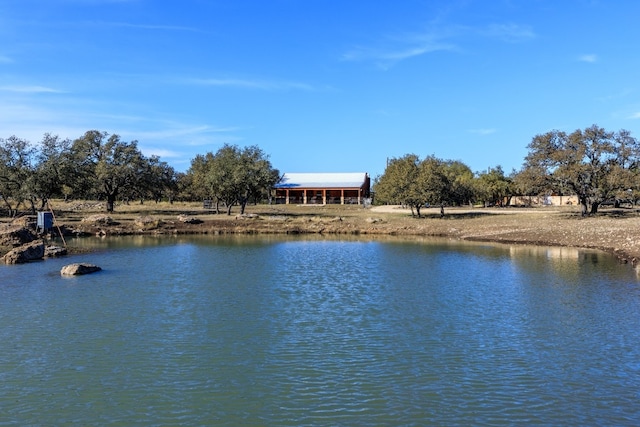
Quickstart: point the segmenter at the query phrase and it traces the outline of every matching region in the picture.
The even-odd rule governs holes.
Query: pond
[[[540,248],[457,243],[440,240],[379,240],[197,236],[191,237],[82,239],[71,244],[93,249],[90,253],[24,265],[0,266],[0,425],[280,425],[630,425],[640,425],[640,282],[633,268],[619,264],[608,254],[565,248]],[[92,275],[64,279],[58,272],[63,265],[79,261],[95,263],[105,270]]]

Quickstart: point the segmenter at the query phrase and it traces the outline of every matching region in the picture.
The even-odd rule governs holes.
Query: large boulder
[[[115,224],[115,221],[110,216],[103,214],[95,214],[84,218],[80,221],[83,223],[94,225],[111,225]]]
[[[241,220],[253,220],[261,218],[259,216],[259,215],[251,213],[247,214],[242,214],[236,215],[236,217],[234,218]]]
[[[134,220],[134,224],[138,229],[143,230],[151,230],[159,228],[163,224],[162,220],[154,218],[150,216],[142,216],[138,217]]]
[[[13,249],[6,254],[3,259],[6,264],[14,264],[25,263],[30,261],[39,260],[44,257],[45,249],[44,243],[40,241],[35,241]]]
[[[32,242],[36,237],[34,233],[31,230],[20,224],[13,224],[9,225],[0,226],[0,246],[6,246],[15,247],[23,245],[23,244]]]
[[[34,216],[22,216],[14,218],[11,222],[11,224],[14,225],[20,226],[22,227],[35,229],[37,221],[37,218]]]
[[[191,216],[180,214],[177,218],[179,222],[187,224],[199,224],[203,222],[203,221],[197,218]]]
[[[366,222],[372,224],[380,223],[384,222],[384,220],[380,218],[370,217],[366,219]]]
[[[68,276],[81,275],[88,274],[96,272],[101,271],[100,267],[92,264],[84,263],[75,263],[73,264],[67,265],[63,267],[60,272],[62,276]]]

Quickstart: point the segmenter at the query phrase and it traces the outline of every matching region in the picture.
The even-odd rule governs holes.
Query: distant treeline
[[[257,146],[243,147],[225,145],[216,152],[196,155],[186,173],[179,173],[157,156],[143,156],[135,141],[123,142],[118,135],[92,130],[74,140],[63,139],[48,133],[36,144],[14,136],[0,140],[0,198],[8,215],[15,216],[20,209],[36,210],[43,209],[50,198],[105,200],[107,211],[113,211],[116,201],[213,200],[218,210],[222,205],[230,215],[232,206],[239,205],[243,213],[247,203],[271,200],[273,186],[280,180],[280,172],[272,166],[267,155]],[[627,131],[610,132],[595,125],[569,133],[553,131],[535,136],[527,147],[529,151],[520,170],[506,175],[500,166],[476,173],[461,161],[445,160],[432,156],[421,159],[416,153],[389,160],[385,172],[374,180],[375,203],[407,204],[419,216],[421,207],[426,205],[447,206],[475,204],[492,205],[508,204],[512,196],[577,195],[584,213],[596,213],[603,201],[634,201],[640,198],[640,143]]]
[[[257,147],[239,148],[235,146],[225,145],[214,154],[197,155],[187,173],[179,173],[157,156],[144,156],[139,149],[136,141],[122,141],[118,135],[92,130],[74,140],[64,139],[46,133],[40,142],[35,144],[15,136],[0,140],[0,199],[9,216],[15,216],[20,209],[36,210],[45,208],[48,200],[52,198],[77,199],[96,199],[106,201],[106,211],[113,211],[116,201],[151,200],[193,200],[212,199],[226,207],[229,214],[232,205],[240,204],[242,210],[250,200],[260,200],[269,197],[270,190],[279,178],[279,172],[271,166],[267,156]]]
[[[529,151],[522,168],[506,176],[499,166],[480,173],[473,173],[463,162],[438,159],[432,156],[421,159],[414,153],[390,160],[384,174],[376,178],[375,187],[377,203],[399,203],[411,206],[420,216],[420,207],[427,205],[498,204],[508,204],[512,196],[576,195],[580,203],[583,215],[596,213],[602,203],[611,201],[614,205],[624,201],[633,203],[640,198],[640,143],[627,131],[610,132],[595,125],[582,130],[577,130],[569,134],[556,130],[535,136],[527,147]]]

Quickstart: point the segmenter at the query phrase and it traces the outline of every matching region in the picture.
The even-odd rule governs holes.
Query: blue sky
[[[37,143],[45,132],[75,139],[91,128],[118,134],[126,141],[135,140],[146,155],[156,154],[180,171],[186,171],[194,155],[217,151],[225,143],[262,148],[280,172],[368,172],[373,176],[383,173],[387,158],[413,154],[463,161],[477,172],[500,164],[506,172],[520,168],[532,136],[555,129],[569,131],[596,124],[612,131],[627,129],[640,138],[640,0],[203,0],[0,0],[0,137],[18,136]]]

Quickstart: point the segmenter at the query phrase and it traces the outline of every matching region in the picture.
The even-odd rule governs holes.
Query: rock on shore
[[[177,218],[179,222],[186,224],[201,224],[203,221],[199,219],[192,216],[186,215],[178,215],[178,217]]]
[[[81,222],[86,224],[99,225],[114,225],[115,223],[112,217],[104,214],[95,214],[84,218],[82,218]]]
[[[41,259],[44,257],[45,251],[45,246],[43,242],[39,241],[35,241],[10,250],[4,257],[4,262],[7,264],[15,264],[24,263]]]
[[[140,216],[134,220],[134,224],[138,229],[143,231],[146,230],[153,230],[159,228],[163,223],[163,221],[157,218],[150,216]]]
[[[7,246],[16,247],[32,241],[37,237],[29,229],[22,225],[12,224],[0,226],[0,246]]]
[[[58,246],[52,245],[45,247],[45,251],[44,256],[46,258],[50,258],[59,257],[67,255],[68,252],[66,248]]]

